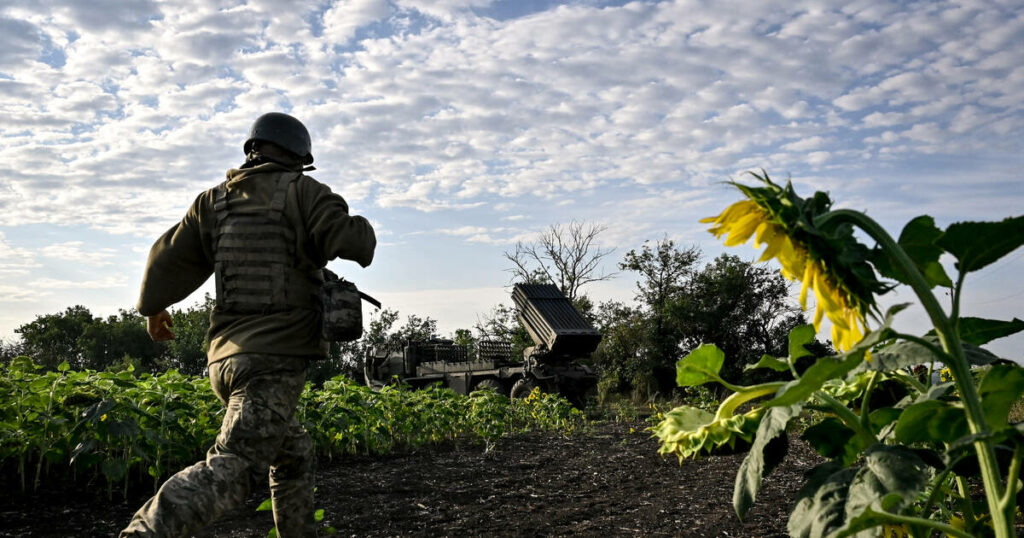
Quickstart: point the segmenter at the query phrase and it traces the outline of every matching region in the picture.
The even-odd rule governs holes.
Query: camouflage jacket
[[[323,267],[330,259],[339,258],[355,261],[365,268],[372,261],[376,244],[373,228],[364,217],[349,215],[347,203],[327,186],[308,176],[302,175],[289,186],[283,215],[296,232],[296,255],[299,269],[311,271]],[[214,271],[213,232],[216,223],[213,188],[198,195],[182,220],[162,235],[151,248],[136,309],[143,315],[153,315],[188,296],[206,281]],[[319,313],[308,309],[297,309],[269,314],[237,314],[215,308],[211,315],[208,356],[209,363],[240,353],[257,353],[313,357],[326,355],[327,346],[320,338]],[[268,163],[244,169],[232,169],[227,172],[228,195],[234,208],[268,207],[279,175],[296,173],[276,163]]]

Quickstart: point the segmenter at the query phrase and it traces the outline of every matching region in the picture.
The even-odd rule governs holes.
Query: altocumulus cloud
[[[501,3],[485,1],[224,2],[119,0],[86,3],[52,1],[9,3],[0,16],[2,81],[5,87],[2,192],[3,224],[82,222],[89,212],[75,195],[46,202],[67,203],[58,213],[25,201],[57,183],[115,199],[134,191],[107,228],[151,234],[154,229],[131,226],[141,217],[136,198],[147,198],[146,189],[206,185],[239,157],[234,144],[253,116],[270,107],[288,110],[309,121],[324,168],[341,170],[340,182],[369,182],[366,197],[383,206],[429,210],[474,207],[472,202],[535,195],[550,197],[622,183],[699,185],[742,169],[747,162],[799,171],[859,167],[864,158],[913,159],[923,154],[1010,151],[1021,129],[1022,55],[1022,14],[1014,2],[975,8],[939,2],[902,7],[868,1],[837,6],[814,2],[565,4],[503,20]],[[171,209],[163,195],[146,213]],[[28,159],[35,165],[29,172],[15,165]]]

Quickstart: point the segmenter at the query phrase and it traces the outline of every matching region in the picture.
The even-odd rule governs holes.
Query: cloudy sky
[[[721,182],[761,167],[780,180],[791,177],[799,192],[828,191],[840,206],[866,210],[896,234],[907,220],[930,213],[941,227],[958,220],[998,219],[1022,214],[1024,198],[1024,6],[1018,0],[893,2],[766,1],[314,0],[8,0],[0,3],[0,339],[38,315],[81,303],[102,316],[134,305],[146,254],[153,240],[181,217],[198,192],[221,182],[225,169],[241,164],[243,140],[253,119],[265,111],[289,111],[309,126],[318,170],[311,174],[345,196],[353,211],[373,221],[380,241],[376,261],[367,271],[348,261],[330,265],[403,314],[431,315],[445,332],[467,326],[507,297],[504,251],[553,224],[579,220],[606,225],[601,245],[616,249],[607,270],[628,250],[664,237],[701,246],[709,259],[724,251],[697,221],[737,199]],[[1018,252],[967,281],[966,315],[1022,318],[1024,260]],[[585,290],[595,299],[630,299],[634,280],[625,275]],[[1024,339],[1011,337],[992,347],[1020,359]],[[906,329],[924,329],[913,312],[901,322]],[[729,250],[751,260],[756,254],[746,246]],[[904,290],[888,302],[910,301]]]

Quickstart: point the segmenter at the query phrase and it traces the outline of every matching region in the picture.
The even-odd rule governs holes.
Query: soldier
[[[309,133],[300,121],[283,113],[268,113],[256,119],[244,147],[246,161],[240,168],[227,171],[227,181],[200,194],[181,221],[160,237],[151,249],[137,308],[147,318],[149,335],[156,341],[173,339],[172,320],[166,308],[192,294],[211,274],[215,274],[217,302],[211,314],[208,355],[209,377],[214,391],[227,407],[219,435],[203,460],[175,474],[138,510],[121,536],[183,537],[203,527],[247,498],[252,481],[269,480],[276,528],[282,538],[314,535],[312,440],[295,418],[295,408],[304,384],[308,362],[327,356],[327,343],[322,340],[317,292],[322,281],[321,270],[331,258],[349,259],[365,267],[371,263],[376,245],[374,230],[364,217],[349,215],[346,202],[329,187],[302,173],[313,169]]]

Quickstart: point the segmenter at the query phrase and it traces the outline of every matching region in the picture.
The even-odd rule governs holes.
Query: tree
[[[55,368],[62,362],[67,361],[75,369],[81,369],[87,366],[78,342],[87,327],[94,323],[95,319],[89,310],[80,304],[55,314],[38,315],[34,321],[22,325],[15,330],[21,337],[26,353],[37,363],[50,368]]]
[[[551,283],[557,285],[565,296],[574,302],[580,294],[581,287],[589,283],[611,279],[614,275],[602,271],[601,262],[614,250],[601,248],[595,244],[597,237],[608,228],[602,225],[573,221],[567,224],[555,224],[550,226],[537,241],[530,243],[517,242],[513,250],[504,254],[505,258],[512,263],[511,271],[514,282],[533,283]]]
[[[12,359],[19,356],[26,355],[26,351],[24,343],[20,341],[14,341],[0,340],[0,364],[5,365],[10,363]]]
[[[38,363],[49,368],[55,368],[65,360],[75,370],[89,369],[102,370],[122,361],[127,357],[137,360],[147,370],[157,370],[164,347],[150,340],[146,331],[144,318],[136,313],[124,310],[105,319],[94,317],[86,307],[77,305],[58,313],[37,316],[35,320],[19,327],[15,332],[21,335],[23,351]]]
[[[76,343],[82,362],[78,367],[99,370],[105,369],[127,358],[136,360],[139,366],[149,371],[163,369],[160,359],[164,352],[164,346],[151,340],[146,329],[146,321],[144,317],[135,312],[121,309],[117,315],[111,315],[105,320],[97,319],[85,326]]]
[[[741,382],[744,365],[758,361],[763,354],[783,355],[788,330],[803,320],[799,307],[789,299],[788,283],[778,272],[763,266],[755,266],[735,256],[723,254],[693,275],[689,285],[669,306],[671,319],[682,338],[680,345],[686,353],[704,343],[713,343],[725,352],[727,361],[721,372],[724,379],[731,382]]]
[[[630,250],[619,265],[620,269],[639,273],[640,277],[637,283],[636,299],[644,306],[649,320],[647,327],[648,336],[644,344],[653,361],[652,366],[673,363],[678,355],[680,338],[679,328],[671,323],[669,307],[686,289],[694,272],[694,267],[701,258],[701,253],[697,245],[680,250],[671,239],[663,238],[652,247],[649,242],[645,241],[640,251]]]
[[[644,400],[656,390],[657,382],[654,374],[656,361],[652,357],[648,340],[649,317],[640,309],[614,301],[600,303],[595,327],[602,333],[602,340],[592,356],[592,360],[600,369],[599,397],[603,400],[612,392],[630,392],[639,400]]]

